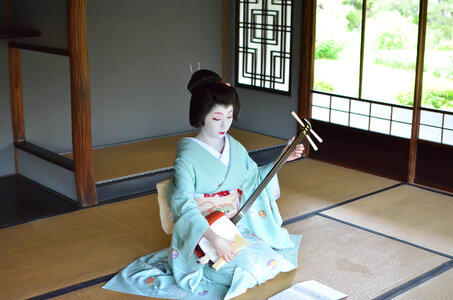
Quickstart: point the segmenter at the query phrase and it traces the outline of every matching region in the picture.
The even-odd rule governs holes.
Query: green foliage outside
[[[407,62],[396,60],[387,60],[384,58],[380,57],[376,57],[374,61],[375,64],[380,65],[391,67],[397,69],[402,69],[413,70],[415,69],[416,63],[414,62]]]
[[[442,51],[453,51],[453,40],[451,41],[444,41],[438,44],[435,50]]]
[[[380,50],[375,53],[374,63],[377,65],[381,65],[397,69],[402,69],[407,70],[414,71],[416,66],[416,61],[414,58],[415,53],[405,50]]]
[[[403,49],[405,44],[405,39],[403,34],[397,29],[391,32],[389,31],[383,32],[379,35],[378,35],[376,43],[376,49],[379,50],[388,50]]]
[[[316,81],[315,83],[314,81],[314,85],[313,89],[318,91],[329,92],[333,92],[334,90],[334,86],[330,83],[326,81]]]
[[[318,59],[338,59],[338,54],[342,51],[343,47],[338,43],[332,39],[328,39],[330,40],[324,40],[318,41],[316,42],[315,53],[315,58]]]
[[[429,107],[438,109],[449,110],[453,110],[453,90],[444,90],[431,88],[423,91],[422,106],[425,107]],[[402,93],[397,96],[398,102],[403,105],[413,106],[413,92],[405,92],[407,93]]]
[[[449,59],[450,59],[450,63],[443,66],[444,67],[439,67],[434,70],[433,73],[437,78],[447,78],[451,80],[453,80],[453,56],[450,56]]]
[[[347,27],[348,31],[359,29],[359,28],[361,24],[361,15],[359,11],[357,10],[350,10],[346,16],[347,22],[348,20]]]

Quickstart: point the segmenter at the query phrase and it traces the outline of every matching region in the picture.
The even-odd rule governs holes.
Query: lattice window
[[[237,72],[237,84],[240,86],[252,87],[286,94],[290,94],[291,38],[292,0],[240,0],[238,3],[238,18],[237,23],[238,27]]]

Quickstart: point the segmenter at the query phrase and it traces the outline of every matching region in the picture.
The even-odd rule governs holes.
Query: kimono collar
[[[224,164],[227,168],[229,166],[230,152],[230,143],[227,134],[224,138],[225,142],[224,147],[222,153],[219,152],[209,145],[195,138],[189,137],[185,138],[195,142],[201,146],[206,150],[218,160]]]

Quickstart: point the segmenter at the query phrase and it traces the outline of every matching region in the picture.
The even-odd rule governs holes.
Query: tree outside
[[[367,0],[365,43],[362,90],[362,98],[396,104],[413,105],[419,9],[419,0]],[[316,32],[315,65],[315,76],[314,89],[358,98],[359,82],[359,69],[362,5],[362,0],[348,0],[338,1],[318,0]],[[422,105],[431,108],[453,111],[453,0],[430,0],[428,4],[427,36],[425,46]]]

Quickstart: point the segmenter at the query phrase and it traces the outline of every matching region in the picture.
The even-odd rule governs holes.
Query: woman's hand
[[[294,150],[290,155],[286,161],[286,162],[291,161],[297,159],[301,157],[304,150],[304,145],[302,144],[298,144]],[[293,143],[295,139],[295,137],[293,136],[290,141],[290,143]]]
[[[204,236],[212,245],[215,249],[218,257],[223,257],[227,263],[231,261],[238,254],[233,250],[232,246],[233,242],[230,241],[225,239],[218,235],[210,228],[208,228],[205,233]]]

